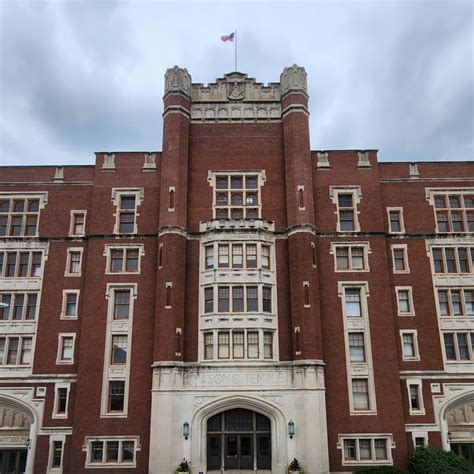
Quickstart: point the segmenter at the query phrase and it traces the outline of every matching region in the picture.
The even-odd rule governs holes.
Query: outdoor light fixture
[[[451,443],[452,438],[452,434],[449,430],[447,434],[448,442]]]
[[[186,441],[189,437],[189,424],[186,420],[183,424],[183,435]]]
[[[29,449],[31,445],[31,439],[28,437],[25,442],[26,447]]]
[[[290,439],[294,439],[293,438],[295,434],[295,424],[291,419],[288,423],[288,432]]]

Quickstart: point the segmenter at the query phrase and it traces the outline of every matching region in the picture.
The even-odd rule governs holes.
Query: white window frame
[[[420,361],[420,356],[419,347],[418,343],[417,330],[400,330],[400,339],[401,345],[402,361]],[[403,336],[405,335],[411,335],[413,339],[413,349],[414,355],[411,357],[406,356],[404,352],[404,347]]]
[[[53,410],[52,417],[54,419],[68,419],[68,414],[70,397],[71,383],[55,383],[54,394]],[[65,413],[58,413],[59,399],[59,389],[63,389],[63,388],[67,389],[66,408]]]
[[[0,200],[7,200],[35,199],[39,199],[39,206],[37,214],[37,218],[36,231],[35,235],[28,236],[23,234],[19,236],[11,236],[7,234],[5,236],[1,236],[2,239],[17,239],[19,238],[24,239],[28,239],[35,238],[39,236],[39,230],[41,211],[44,208],[48,201],[48,194],[47,190],[42,192],[0,192]],[[11,217],[12,212],[7,212],[7,231],[10,227]],[[23,214],[28,214],[28,212],[23,212]]]
[[[455,208],[458,212],[462,214],[463,218],[464,231],[440,231],[438,227],[437,210],[441,209],[435,207],[435,196],[444,195],[446,200],[449,195],[458,195],[464,197],[463,195],[474,196],[474,188],[460,188],[426,188],[426,199],[433,209],[435,226],[435,232],[442,234],[456,234],[460,233],[465,234],[472,234],[467,227],[467,220],[466,211],[474,211],[474,208],[469,208],[465,207]],[[449,215],[448,221],[451,228],[451,208],[441,208],[446,209]]]
[[[408,248],[407,244],[392,244],[391,247],[392,265],[392,269],[394,274],[408,274],[410,273],[410,269],[408,257]],[[403,252],[405,267],[406,268],[402,270],[396,269],[395,262],[395,250],[402,250]]]
[[[393,435],[390,433],[376,434],[378,433],[362,434],[339,434],[338,437],[337,449],[341,449],[341,464],[344,466],[365,466],[363,465],[374,466],[381,465],[389,466],[393,466],[393,461],[392,450],[397,447],[393,441]],[[373,459],[371,460],[360,460],[359,453],[359,440],[364,440],[371,439],[371,447]],[[386,439],[387,459],[385,460],[375,460],[375,439]],[[355,450],[356,448],[356,460],[346,460],[344,454],[344,440],[356,440]]]
[[[137,461],[137,453],[141,451],[140,438],[139,436],[86,436],[83,445],[83,449],[86,453],[85,468],[103,468],[107,469],[114,468],[135,468]],[[122,442],[133,441],[134,443],[134,461],[129,463],[109,463],[105,462],[106,458],[106,441],[119,441],[119,459],[122,451]],[[103,442],[103,463],[95,463],[91,462],[92,450],[92,442]]]
[[[66,266],[64,274],[65,277],[80,277],[82,276],[82,272],[83,258],[84,247],[68,247],[67,250]],[[76,273],[73,273],[69,271],[71,262],[71,254],[75,252],[79,252],[80,254],[80,271]]]
[[[407,317],[415,316],[415,310],[413,300],[413,294],[412,287],[410,286],[397,286],[396,285],[395,290],[397,305],[397,315],[402,317],[409,316]],[[400,307],[399,292],[401,292],[402,291],[407,291],[408,293],[408,299],[410,307],[410,311],[406,312],[402,312],[400,311]]]
[[[370,272],[369,261],[369,256],[372,252],[370,247],[370,243],[366,241],[362,242],[354,241],[349,242],[331,242],[330,254],[334,255],[334,271],[338,273],[351,273],[358,272],[356,273]],[[363,254],[364,268],[360,269],[352,268],[352,256],[351,258],[352,247],[363,247]],[[338,269],[337,264],[337,248],[348,248],[349,256],[349,269]]]
[[[412,431],[411,434],[413,446],[413,449],[416,449],[416,438],[420,438],[424,439],[424,447],[427,447],[429,438],[428,437],[428,432],[426,431]]]
[[[49,450],[47,470],[48,473],[60,474],[63,472],[64,460],[64,456],[66,436],[65,434],[51,434],[49,438]],[[54,442],[56,441],[62,442],[61,461],[61,467],[52,467],[53,460]]]
[[[113,214],[115,221],[113,232],[116,235],[129,235],[128,233],[126,234],[120,232],[120,212],[119,212],[121,201],[122,196],[135,196],[134,222],[134,226],[132,234],[138,233],[137,219],[140,215],[138,212],[138,208],[141,204],[144,199],[144,188],[112,188],[112,197],[111,197],[113,204],[115,207],[115,213]]]
[[[105,274],[110,275],[116,275],[125,274],[134,275],[141,274],[141,261],[145,254],[144,244],[105,244],[103,255],[106,259]],[[111,255],[113,250],[122,250],[124,253],[124,263],[123,267],[125,270],[119,272],[117,271],[111,271],[111,261],[112,263]],[[138,267],[137,271],[126,271],[125,252],[128,250],[138,250]]]
[[[135,301],[138,295],[137,291],[138,283],[108,283],[106,289],[106,299],[108,300],[107,313],[107,326],[105,336],[103,374],[101,396],[101,407],[100,418],[126,418],[128,414],[129,388],[131,359],[133,343],[132,332]],[[108,404],[109,398],[109,382],[114,381],[125,381],[124,400],[123,412],[110,412]],[[128,347],[126,365],[111,365],[112,345],[112,335],[127,335]],[[115,291],[122,291],[125,290],[130,290],[129,317],[126,319],[114,319],[114,315]]]
[[[351,185],[347,186],[330,186],[329,191],[329,196],[332,203],[336,205],[336,210],[334,213],[337,218],[337,223],[336,228],[337,232],[350,234],[361,231],[359,220],[360,211],[358,208],[362,197],[361,186],[355,185]],[[352,194],[352,198],[354,213],[354,230],[341,230],[340,223],[339,194]]]
[[[61,320],[77,320],[79,315],[79,305],[80,293],[80,289],[65,289],[62,293],[62,303],[60,317]],[[72,316],[66,314],[67,300],[67,294],[76,294],[76,314]]]
[[[56,365],[73,365],[75,357],[75,347],[76,333],[58,333],[58,347],[57,352]],[[73,343],[72,346],[72,360],[63,360],[62,357],[63,342],[64,338],[72,338]]]
[[[70,213],[70,222],[69,231],[68,235],[71,237],[84,237],[85,235],[86,224],[87,216],[87,210],[71,210]],[[81,213],[84,217],[84,225],[83,232],[79,234],[74,233],[74,220],[76,215],[81,215]]]
[[[410,415],[425,415],[425,410],[423,396],[423,388],[422,379],[408,378],[406,380],[406,384],[408,399],[408,406]],[[411,385],[416,385],[418,388],[418,397],[420,408],[418,409],[413,409],[411,405],[411,401],[410,388]]]
[[[248,206],[249,208],[257,209],[258,219],[262,219],[262,189],[266,180],[265,170],[245,170],[233,171],[224,170],[220,171],[208,171],[208,181],[213,190],[213,203],[212,205],[213,219],[220,219],[216,217],[217,211],[216,207],[227,207],[228,209],[237,208],[245,208],[246,206],[244,202],[242,206],[232,206],[231,202],[228,202],[227,206],[218,206],[216,200],[216,195],[218,191],[216,183],[216,178],[219,176],[228,176],[229,180],[233,176],[241,176],[245,179],[248,176],[257,176],[257,188],[254,190],[250,190],[257,194],[258,201],[256,205]],[[241,191],[249,189],[244,186]]]
[[[406,232],[405,229],[404,220],[403,207],[388,207],[386,208],[388,223],[388,228],[389,234],[403,234]],[[399,213],[400,223],[400,230],[398,231],[392,231],[391,226],[390,216],[390,212],[397,212]]]

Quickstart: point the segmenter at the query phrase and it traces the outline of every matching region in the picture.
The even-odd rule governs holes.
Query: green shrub
[[[381,467],[366,468],[361,470],[355,471],[359,474],[407,474],[407,471],[399,469],[389,466],[379,466]]]
[[[409,454],[408,459],[410,467],[410,472],[414,474],[446,474],[450,473],[454,474],[469,473],[474,473],[474,467],[467,459],[452,452],[445,451],[441,449],[429,446],[425,447],[419,448]]]

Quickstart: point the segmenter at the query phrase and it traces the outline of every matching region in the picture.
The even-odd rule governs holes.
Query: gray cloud
[[[308,71],[311,112],[311,140],[313,149],[356,148],[379,148],[381,160],[470,160],[474,154],[473,137],[474,124],[473,5],[469,1],[403,2],[188,2],[25,2],[3,1],[0,5],[0,158],[1,164],[55,164],[92,163],[94,150],[161,150],[163,75],[167,67],[177,64],[188,68],[195,82],[210,82],[233,69],[233,45],[220,42],[219,37],[238,28],[239,69],[262,82],[277,82],[282,68],[297,62]]]

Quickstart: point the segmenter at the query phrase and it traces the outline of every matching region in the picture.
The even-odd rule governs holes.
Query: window
[[[219,268],[229,268],[229,245],[219,245],[218,248],[218,264]]]
[[[71,219],[69,233],[70,236],[85,236],[85,227],[86,211],[71,211]]]
[[[78,314],[78,302],[80,290],[63,290],[63,300],[62,305],[61,316],[60,314],[61,319],[66,319],[70,318],[73,319],[77,318]]]
[[[443,334],[446,360],[449,362],[459,362],[474,361],[474,332],[451,332]]]
[[[207,331],[203,333],[203,351],[202,356],[204,360],[214,360],[215,357],[218,360],[227,360],[258,359],[262,360],[267,359],[273,359],[274,355],[273,346],[273,332],[269,331],[242,329],[237,329],[233,330],[223,330]],[[214,354],[214,341],[217,341],[217,354]]]
[[[355,411],[367,411],[370,409],[369,400],[368,383],[368,379],[361,378],[352,379],[352,390],[353,406]]]
[[[469,233],[474,232],[474,190],[464,190],[458,189],[445,192],[440,192],[435,189],[426,190],[430,201],[433,206],[436,220],[436,231],[439,233]]]
[[[229,312],[229,287],[219,287],[218,290],[218,312]]]
[[[3,321],[12,321],[35,320],[37,312],[37,293],[24,293],[17,292],[13,293],[0,293],[0,302],[1,302],[9,306],[0,306],[0,323]]]
[[[76,249],[68,249],[67,254],[67,258],[65,276],[81,276],[81,270],[82,256],[83,248],[78,248]]]
[[[264,269],[270,269],[270,246],[266,245],[262,245],[261,249],[262,267]]]
[[[111,365],[124,365],[127,363],[128,341],[128,335],[112,335],[112,342]]]
[[[41,276],[42,252],[28,251],[17,252],[13,251],[4,252],[0,251],[0,277],[9,278],[32,278]]]
[[[127,289],[128,290],[118,290],[118,289],[113,292],[114,298],[114,319],[128,319],[130,315],[130,294],[131,290]]]
[[[260,217],[261,210],[260,199],[260,187],[262,178],[256,173],[241,173],[237,174],[218,174],[213,176],[212,183],[214,190],[214,218],[219,219],[256,219]]]
[[[244,287],[233,287],[232,290],[232,300],[233,298],[232,308],[233,312],[243,312],[244,310]]]
[[[391,436],[386,435],[385,437],[348,437],[345,435],[340,435],[340,445],[342,449],[343,465],[358,464],[392,464],[391,451],[389,448],[391,445]]]
[[[47,192],[40,195],[33,195],[26,197],[23,195],[11,195],[0,194],[0,237],[37,237],[39,214],[40,208],[43,207],[46,200]]]
[[[404,233],[405,231],[403,217],[403,208],[387,208],[388,217],[389,221],[389,233]]]
[[[474,273],[474,247],[432,247],[431,252],[433,261],[433,265],[435,273]]]
[[[364,333],[360,332],[354,332],[348,334],[350,361],[351,363],[355,363],[366,362],[365,347],[365,340]]]
[[[138,437],[126,438],[115,437],[112,439],[99,439],[102,437],[96,437],[92,438],[86,438],[85,443],[87,447],[87,452],[86,467],[109,467],[123,465],[129,467],[135,467],[136,463],[136,451],[140,449],[138,443]]]
[[[392,252],[393,272],[396,273],[409,273],[410,271],[408,263],[407,245],[392,245],[391,248]]]
[[[212,287],[210,288],[205,288],[204,292],[205,294],[205,313],[212,313],[214,310],[214,291]]]
[[[259,356],[259,333],[257,332],[251,331],[253,332],[247,332],[247,356],[249,359],[258,358]]]
[[[451,288],[447,289],[438,289],[438,308],[440,316],[445,317],[469,317],[474,316],[474,290],[466,288]]]
[[[143,246],[131,247],[114,247],[106,245],[105,255],[107,255],[107,273],[140,273],[140,258],[144,253]]]
[[[410,407],[412,411],[420,411],[420,407],[419,386],[416,384],[412,384],[414,385],[409,385],[410,401]]]
[[[415,437],[414,440],[414,445],[415,449],[416,449],[427,446],[426,445],[426,438],[424,437]]]
[[[264,286],[263,289],[263,297],[262,301],[263,305],[263,309],[262,307],[263,312],[270,312],[272,311],[271,294],[272,292],[271,287],[268,287]]]
[[[127,189],[113,188],[112,193],[112,199],[117,209],[116,214],[116,221],[114,231],[114,233],[127,234],[138,233],[137,224],[137,218],[138,214],[137,209],[143,199],[143,188]]]
[[[310,307],[309,285],[309,282],[303,282],[303,289],[304,297],[303,299],[304,303],[304,307]]]
[[[6,336],[2,336],[0,339],[0,365],[5,366],[31,366],[32,358],[32,337]]]
[[[233,358],[236,359],[243,359],[245,354],[244,349],[244,332],[242,331],[233,331],[232,335],[233,341]]]
[[[249,286],[247,288],[246,286],[247,296],[247,312],[254,312],[258,311],[257,287]]]
[[[108,411],[113,413],[114,412],[124,412],[125,390],[125,381],[109,381]]]
[[[56,385],[55,394],[53,416],[53,418],[63,418],[67,417],[68,400],[69,390],[69,386]]]
[[[419,356],[417,339],[417,335],[416,331],[400,331],[401,340],[402,346],[402,360],[419,360]]]
[[[346,317],[362,317],[361,294],[361,288],[345,288],[345,313]]]
[[[362,245],[356,245],[348,243],[331,243],[331,253],[335,253],[335,271],[341,272],[344,271],[368,271],[368,261],[369,243],[362,243]]]
[[[54,440],[51,447],[52,451],[51,456],[51,469],[60,468],[62,465],[63,441]]]
[[[219,332],[218,335],[218,355],[219,359],[228,359],[229,357],[229,332]]]
[[[273,333],[269,332],[264,332],[264,358],[267,359],[272,359],[273,357]]]
[[[236,244],[232,245],[232,268],[243,268],[243,245],[239,244]]]
[[[357,205],[360,201],[361,194],[360,187],[354,186],[341,187],[343,188],[330,187],[330,197],[333,203],[336,204],[337,210],[337,232],[347,232],[360,231],[358,216]]]
[[[59,341],[58,346],[58,354],[56,364],[73,364],[75,334],[58,334]]]
[[[246,267],[249,268],[257,268],[257,246],[253,244],[249,244],[247,245],[246,246]]]
[[[205,333],[204,336],[204,357],[206,360],[213,359],[214,355],[213,354],[213,334],[212,332],[210,333]]]
[[[213,245],[209,245],[205,247],[205,267],[206,269],[210,269],[214,268],[214,249]]]
[[[395,287],[397,297],[398,313],[399,316],[414,316],[415,312],[414,311],[413,302],[412,291],[411,287]]]

